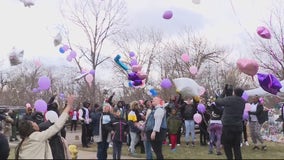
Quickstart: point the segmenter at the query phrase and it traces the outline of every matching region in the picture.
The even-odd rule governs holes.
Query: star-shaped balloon
[[[260,85],[263,89],[264,90],[270,93],[275,95],[279,92],[282,87],[282,86],[280,82],[275,76],[271,74],[267,74],[257,73],[258,79]]]

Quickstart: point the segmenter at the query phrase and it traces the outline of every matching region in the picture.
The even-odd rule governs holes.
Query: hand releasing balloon
[[[239,59],[237,62],[237,66],[240,71],[248,75],[253,76],[258,72],[259,66],[257,62],[258,61],[247,59]]]
[[[114,60],[120,67],[126,71],[128,70],[127,64],[126,66],[123,62],[120,61],[121,56],[118,54],[114,59]]]
[[[270,93],[275,95],[279,92],[282,87],[282,84],[280,82],[274,75],[270,74],[264,74],[258,73],[257,76],[258,76],[258,80],[260,85],[263,89],[264,90]]]

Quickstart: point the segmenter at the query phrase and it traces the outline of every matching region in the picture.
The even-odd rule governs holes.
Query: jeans
[[[131,142],[130,143],[130,152],[133,153],[135,152],[135,147],[136,145],[139,141],[139,137],[138,133],[134,132],[132,132],[130,131]]]
[[[209,126],[209,132],[210,142],[209,151],[213,151],[214,146],[214,142],[216,144],[216,148],[217,152],[221,152],[221,144],[222,128],[222,124],[215,123],[211,123]]]
[[[233,159],[233,154],[234,151],[234,155],[235,159],[242,159],[241,149],[240,148],[240,144],[242,133],[242,126],[223,126],[222,133],[222,144],[224,145],[224,149],[227,159]],[[232,153],[232,149],[233,151]]]
[[[107,158],[107,152],[109,145],[109,143],[105,141],[101,141],[103,142],[98,142],[97,145],[97,159],[100,160],[106,160]]]
[[[152,147],[156,155],[156,158],[160,160],[163,160],[164,158],[163,154],[162,153],[162,149],[163,141],[166,137],[166,131],[167,133],[166,129],[162,129],[161,127],[160,132],[156,132],[156,135],[154,140],[151,140],[151,135],[152,131],[148,131],[146,132],[147,136],[147,140],[150,140]]]
[[[194,142],[195,138],[195,125],[194,120],[185,120],[185,126],[186,130],[185,135],[185,142],[189,142],[189,133],[191,134],[192,142]]]
[[[151,142],[149,140],[145,140],[144,142],[146,157],[146,159],[149,160],[153,159],[152,156],[152,151],[151,147],[152,149]]]
[[[122,142],[118,141],[113,141],[113,159],[121,159],[121,152],[122,146]]]

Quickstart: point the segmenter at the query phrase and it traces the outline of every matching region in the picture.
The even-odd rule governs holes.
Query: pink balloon
[[[259,66],[257,62],[257,61],[249,59],[246,59],[242,58],[244,59],[239,59],[237,62],[237,66],[240,71],[248,75],[253,76],[258,72]]]
[[[169,11],[165,11],[163,15],[163,18],[166,19],[171,19],[173,15],[172,11],[168,10]]]
[[[142,67],[139,65],[133,65],[132,68],[133,73],[134,72],[138,72],[141,71]]]
[[[88,75],[87,74],[85,78],[88,83],[91,83],[93,80],[93,75],[89,74]]]
[[[263,26],[259,26],[257,29],[257,34],[261,37],[265,39],[270,39],[271,37],[270,31],[265,27]]]
[[[200,88],[200,96],[204,94],[206,90],[202,85]]]
[[[194,75],[196,74],[198,70],[196,66],[191,66],[189,69],[190,73]]]
[[[145,72],[140,71],[138,73],[137,71],[137,75],[141,80],[145,80],[143,79],[147,78],[147,74],[143,73]]]
[[[250,111],[251,107],[250,103],[246,103],[245,106],[244,112],[246,112]]]
[[[184,53],[184,54],[181,55],[182,60],[185,62],[189,62],[189,55]]]
[[[66,59],[67,61],[71,62],[73,58],[69,55],[68,55]]]
[[[195,113],[193,117],[194,121],[199,124],[202,120],[202,118],[201,114],[197,113]]]
[[[38,81],[39,89],[44,90],[48,90],[51,84],[51,83],[50,79],[46,76],[41,76],[43,77],[40,77]]]
[[[42,65],[40,60],[35,60],[34,63],[36,66],[36,67],[40,67]]]

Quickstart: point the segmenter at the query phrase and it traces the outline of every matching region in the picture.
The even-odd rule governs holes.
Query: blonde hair
[[[137,101],[132,101],[130,104],[130,110],[139,109],[139,102]]]

